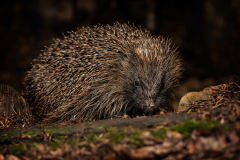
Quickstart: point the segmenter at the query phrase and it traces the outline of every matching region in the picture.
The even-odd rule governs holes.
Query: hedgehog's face
[[[155,47],[146,48],[141,46],[140,48],[133,49],[132,53],[126,53],[124,58],[122,58],[122,64],[121,62],[122,69],[120,73],[122,80],[118,83],[125,83],[122,85],[127,97],[126,97],[129,101],[128,114],[131,115],[153,114],[157,113],[161,109],[167,111],[172,111],[173,109],[170,104],[173,99],[172,96],[175,92],[175,88],[178,88],[180,75],[180,62],[177,57],[174,53],[167,49],[163,50],[165,48],[151,49]]]
[[[132,82],[131,86],[132,90],[130,95],[133,102],[133,106],[132,110],[134,110],[132,114],[146,114],[144,115],[150,114],[154,114],[159,111],[159,109],[166,107],[167,89],[166,89],[168,84],[166,83],[165,76],[164,74],[154,74],[139,72],[135,72],[132,76],[131,80]]]

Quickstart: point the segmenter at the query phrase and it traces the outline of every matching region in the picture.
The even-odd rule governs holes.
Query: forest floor
[[[26,117],[22,116],[14,117],[0,117],[0,160],[15,160],[22,159],[26,160],[37,159],[98,159],[154,159],[176,160],[197,159],[240,159],[240,79],[235,76],[231,82],[217,86],[211,87],[207,90],[208,98],[201,96],[196,100],[189,93],[186,98],[190,103],[178,112],[151,116],[145,116],[132,118],[126,117],[119,119],[110,119],[83,123],[76,121],[72,121],[59,124],[35,124]],[[204,89],[201,93],[205,94]]]

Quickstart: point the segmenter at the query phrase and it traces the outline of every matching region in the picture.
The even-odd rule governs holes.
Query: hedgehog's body
[[[27,100],[32,108],[32,113],[39,117],[44,117],[49,118],[55,121],[63,121],[73,119],[81,120],[96,119],[103,119],[126,114],[135,115],[141,115],[145,114],[154,108],[163,108],[166,110],[172,110],[168,102],[172,101],[172,96],[179,84],[180,73],[181,68],[178,56],[172,48],[169,40],[165,41],[162,37],[152,37],[148,31],[144,31],[133,26],[116,24],[112,27],[108,26],[97,26],[94,28],[83,28],[71,33],[62,40],[58,40],[52,45],[44,50],[43,54],[38,57],[33,63],[33,67],[26,77],[26,89],[25,93]]]

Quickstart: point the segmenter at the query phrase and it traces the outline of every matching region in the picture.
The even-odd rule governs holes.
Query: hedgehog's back
[[[107,26],[97,26],[93,28],[84,28],[80,29],[75,32],[69,32],[69,36],[64,36],[63,40],[56,39],[54,44],[44,49],[42,54],[38,58],[33,61],[32,69],[27,74],[25,82],[26,89],[24,93],[26,98],[33,110],[33,113],[39,117],[50,112],[55,109],[74,100],[74,96],[83,92],[88,85],[98,75],[99,71],[103,70],[107,62],[117,62],[125,52],[131,50],[131,43],[137,43],[142,40],[150,39],[151,37],[148,32],[144,32],[132,26],[126,25],[121,25],[117,23],[113,27]]]

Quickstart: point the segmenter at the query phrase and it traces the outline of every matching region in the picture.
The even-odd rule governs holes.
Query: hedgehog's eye
[[[137,81],[135,81],[134,84],[135,86],[139,86],[139,82]]]
[[[157,84],[160,90],[163,89],[164,85],[164,82],[161,82]]]

